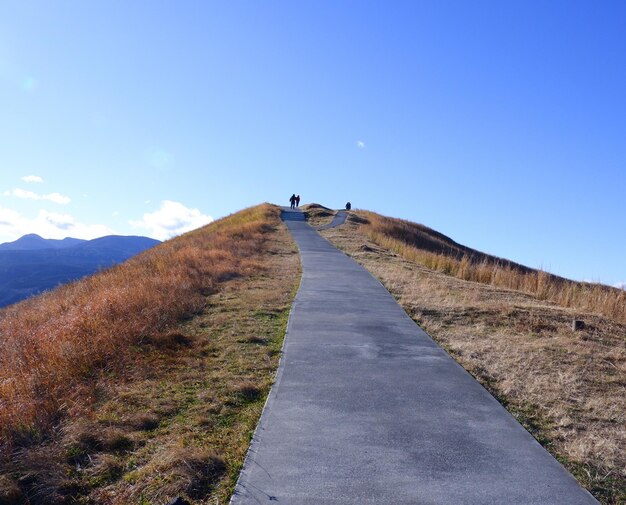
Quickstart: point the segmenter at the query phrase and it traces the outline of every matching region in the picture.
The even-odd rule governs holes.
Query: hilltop
[[[116,267],[0,310],[0,441],[2,449],[0,503],[33,504],[91,503],[116,504],[137,503],[164,504],[180,495],[194,503],[225,503],[232,491],[266,397],[273,382],[291,304],[298,285],[299,265],[296,247],[280,218],[280,208],[267,204],[245,210],[150,249]],[[368,269],[393,294],[409,315],[495,396],[504,406],[604,504],[623,503],[625,497],[626,407],[623,392],[626,370],[626,293],[610,287],[570,281],[477,251],[425,226],[364,211],[350,211],[346,224],[320,233]],[[335,211],[316,204],[303,207],[311,225],[320,226],[332,220]],[[573,318],[586,322],[583,331],[572,331]]]
[[[86,240],[67,237],[63,239],[45,239],[36,234],[27,234],[14,241],[0,244],[0,251],[17,250],[30,250],[53,249],[66,248],[86,241]]]

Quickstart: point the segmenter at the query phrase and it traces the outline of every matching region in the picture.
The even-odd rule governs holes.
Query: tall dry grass
[[[114,268],[10,307],[0,312],[0,447],[5,452],[17,444],[40,440],[59,418],[82,402],[89,402],[93,394],[92,382],[101,374],[124,363],[125,350],[165,332],[183,318],[200,309],[205,302],[205,296],[216,291],[221,283],[230,278],[255,272],[259,268],[254,258],[269,232],[280,221],[278,208],[265,204],[241,212],[164,243]]]
[[[534,270],[512,262],[484,254],[457,244],[448,238],[424,226],[397,219],[387,218],[374,213],[361,211],[360,215],[367,220],[363,225],[370,240],[375,243],[398,254],[406,259],[420,264],[433,270],[462,279],[524,292],[543,300],[551,301],[562,306],[599,314],[626,323],[626,291],[600,284],[571,281],[540,270]]]

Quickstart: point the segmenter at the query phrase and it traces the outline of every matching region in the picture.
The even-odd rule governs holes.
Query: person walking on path
[[[291,209],[294,209],[296,204],[296,197],[295,193],[292,195],[289,200],[291,205]]]
[[[299,207],[300,199],[300,195],[297,195],[296,198],[296,207]]]

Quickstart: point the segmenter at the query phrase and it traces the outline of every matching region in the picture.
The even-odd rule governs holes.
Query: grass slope
[[[494,395],[504,406],[604,504],[625,504],[626,497],[626,334],[624,293],[605,286],[584,285],[524,268],[484,255],[472,261],[465,248],[433,251],[432,242],[441,243],[441,235],[423,226],[362,211],[350,213],[347,224],[321,233],[372,272],[398,300],[412,318],[419,324]],[[582,318],[587,326],[582,332],[571,331],[572,318]]]
[[[193,503],[225,503],[232,490],[277,366],[287,319],[299,277],[298,254],[275,206],[263,205],[243,211],[167,242],[111,270],[0,311],[0,441],[3,450],[0,471],[0,504],[161,504],[181,495]]]

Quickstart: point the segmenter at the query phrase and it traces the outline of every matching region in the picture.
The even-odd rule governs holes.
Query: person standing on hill
[[[297,195],[296,198],[296,207],[299,207],[300,199],[300,195]]]
[[[291,209],[293,209],[295,208],[296,200],[296,196],[294,192],[290,198],[289,200],[291,205]]]

